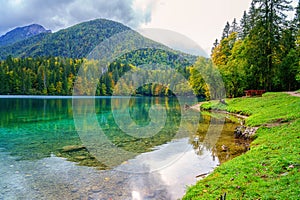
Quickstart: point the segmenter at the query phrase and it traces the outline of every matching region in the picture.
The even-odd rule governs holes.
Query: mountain
[[[177,51],[143,36],[139,33],[120,23],[104,19],[98,19],[81,23],[54,33],[48,32],[44,32],[12,44],[7,46],[0,47],[0,79],[4,83],[0,85],[0,94],[29,94],[72,95],[74,82],[78,72],[82,65],[92,67],[98,68],[102,66],[102,74],[96,92],[97,95],[112,95],[114,90],[115,83],[117,83],[120,77],[131,69],[136,71],[139,67],[153,70],[137,70],[143,73],[142,77],[151,77],[154,79],[169,67],[174,69],[187,79],[189,76],[189,67],[195,62],[196,56],[187,54]],[[153,96],[163,95],[172,96],[170,88],[175,85],[166,86],[154,83],[150,83],[138,88],[135,94],[142,95]],[[89,89],[80,88],[76,88],[76,91],[80,91],[80,95],[91,94]],[[132,88],[132,80],[128,83],[123,80],[122,85],[126,88]],[[174,77],[173,73],[167,73],[163,80],[169,80],[168,75]],[[82,78],[84,85],[90,84],[89,80]],[[120,94],[126,90],[119,89]],[[182,76],[176,76],[176,81]],[[187,87],[183,81],[182,87]]]
[[[120,23],[104,19],[97,19],[90,21],[81,23],[54,33],[47,32],[29,38],[18,42],[11,45],[0,48],[0,59],[5,59],[9,55],[16,57],[25,57],[48,56],[56,56],[74,58],[80,58],[84,57],[98,44],[106,38],[108,38],[115,34],[119,33],[123,31],[130,30],[130,28],[125,26]]]
[[[123,24],[113,21],[105,19],[96,19],[90,21],[81,23],[59,31],[54,33],[48,32],[44,32],[7,46],[0,46],[0,60],[6,59],[7,56],[18,57],[24,58],[25,57],[33,57],[42,56],[47,57],[52,56],[70,58],[81,58],[85,57],[100,43],[105,39],[124,31],[128,31],[132,32],[131,37],[140,38],[151,46],[159,47],[177,55],[182,55],[186,58],[190,58],[194,60],[195,56],[188,55],[171,49],[159,43],[144,37]]]
[[[36,36],[42,33],[48,33],[52,32],[50,30],[46,30],[43,26],[36,24],[32,24],[30,25],[16,28],[10,31],[4,35],[0,37],[0,47],[10,45],[23,40],[27,39],[31,37]]]

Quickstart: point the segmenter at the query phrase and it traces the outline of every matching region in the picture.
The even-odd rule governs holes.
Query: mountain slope
[[[5,46],[10,45],[15,43],[29,38],[40,34],[43,33],[48,33],[52,32],[50,30],[46,30],[43,26],[36,24],[32,24],[30,25],[16,28],[10,31],[4,35],[0,37],[0,46]]]
[[[143,76],[148,77],[155,76],[164,72],[167,67],[173,68],[187,79],[189,75],[188,67],[194,63],[196,57],[188,54],[173,50],[166,46],[147,38],[125,26],[119,23],[103,19],[99,19],[79,24],[59,31],[55,33],[42,33],[11,45],[0,48],[0,79],[4,81],[0,88],[0,94],[31,94],[72,95],[74,82],[81,65],[98,68],[103,66],[101,79],[96,91],[96,95],[112,95],[115,84],[123,74],[132,69],[135,70],[139,67],[153,71],[145,70]],[[170,88],[159,84],[146,85],[140,88],[135,94],[151,96],[164,95],[171,96]],[[90,94],[90,90],[81,90],[75,88],[82,93],[79,95]],[[131,80],[126,87],[131,88]],[[87,79],[82,78],[87,86]],[[165,80],[170,79],[165,76]],[[123,89],[118,92],[124,92]]]
[[[54,33],[48,32],[44,32],[7,46],[0,46],[0,60],[4,60],[8,56],[25,58],[23,57],[47,57],[52,56],[70,58],[81,58],[85,57],[98,45],[105,39],[122,32],[132,30],[128,37],[133,37],[133,40],[142,41],[149,46],[154,46],[165,50],[170,53],[180,55],[194,63],[196,57],[177,51],[171,49],[162,44],[146,38],[124,25],[120,23],[105,19],[97,19],[81,23]],[[125,40],[130,43],[132,38],[126,38]]]
[[[130,30],[131,29],[117,22],[112,21],[104,19],[97,19],[94,20],[78,24],[69,28],[61,30],[57,32],[53,33],[46,33],[37,35],[27,39],[5,47],[0,48],[0,59],[5,59],[8,55],[12,55],[14,57],[20,57],[53,56],[57,56],[75,58],[80,58],[84,57],[98,44],[106,38],[108,38],[115,34],[119,33],[126,30]]]

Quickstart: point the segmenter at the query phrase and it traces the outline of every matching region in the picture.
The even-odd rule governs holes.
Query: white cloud
[[[147,10],[139,10],[135,11],[132,6],[134,0],[109,0],[111,1],[103,0],[13,0],[9,1],[5,0],[0,0],[0,11],[1,15],[0,20],[0,35],[16,27],[36,23],[43,25],[46,28],[55,31],[85,21],[97,18],[104,18],[114,20],[125,24],[132,27],[138,27],[142,23],[150,22],[152,6]]]

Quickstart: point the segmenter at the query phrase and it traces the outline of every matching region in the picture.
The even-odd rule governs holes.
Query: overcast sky
[[[0,0],[0,35],[16,27],[36,23],[43,25],[45,28],[54,31],[71,26],[77,23],[97,18],[106,18],[121,22],[134,29],[143,28],[161,28],[175,31],[186,36],[194,41],[209,53],[212,45],[215,39],[220,37],[226,21],[231,21],[235,18],[239,20],[242,15],[244,10],[248,10],[251,0]],[[295,5],[298,0],[293,0]]]

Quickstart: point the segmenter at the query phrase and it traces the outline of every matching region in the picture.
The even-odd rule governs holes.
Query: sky
[[[34,23],[40,24],[54,32],[61,29],[74,25],[80,22],[86,21],[97,18],[106,18],[120,22],[136,30],[143,28],[154,28],[165,29],[179,33],[189,38],[202,48],[209,54],[214,40],[221,37],[222,31],[227,21],[232,22],[235,17],[239,22],[244,10],[248,10],[251,0],[156,0],[0,0],[0,36],[16,27],[28,25]],[[294,0],[295,5],[298,0]]]

